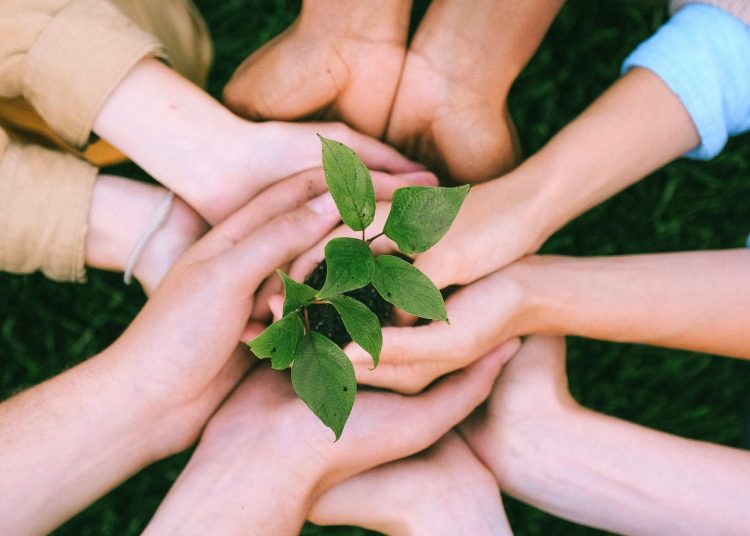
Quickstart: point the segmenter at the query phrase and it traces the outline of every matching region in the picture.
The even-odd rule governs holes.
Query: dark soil
[[[342,348],[352,340],[345,328],[338,314],[332,305],[312,305],[307,307],[310,329],[328,337]],[[388,323],[393,306],[382,298],[371,284],[361,288],[345,293],[365,304],[380,320],[382,326]],[[304,283],[316,289],[321,289],[325,281],[327,271],[325,260],[313,270]]]

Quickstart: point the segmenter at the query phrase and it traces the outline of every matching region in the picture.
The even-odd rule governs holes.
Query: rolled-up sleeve
[[[133,66],[144,57],[150,56],[166,58],[164,50],[156,38],[144,31],[106,0],[3,0],[0,4],[0,96],[7,98],[24,97],[37,111],[50,127],[72,146],[82,148],[89,142],[93,123],[105,100]]]
[[[683,7],[649,39],[640,45],[625,61],[622,68],[623,72],[635,67],[647,68],[659,76],[680,99],[691,117],[700,137],[700,145],[686,154],[688,158],[711,159],[721,151],[728,137],[750,131],[750,27],[721,9],[700,3],[694,3]]]
[[[94,185],[98,169],[71,155],[32,145],[27,145],[14,142],[0,128],[0,270],[15,273],[27,273],[41,271],[49,278],[60,281],[83,281],[85,276],[85,245],[89,213]]]

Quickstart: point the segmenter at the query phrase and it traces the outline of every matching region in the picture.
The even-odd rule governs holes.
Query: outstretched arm
[[[750,473],[750,452],[682,438],[636,425],[582,408],[570,397],[565,370],[565,346],[562,338],[530,337],[503,370],[484,415],[478,415],[461,428],[474,452],[492,469],[504,491],[543,510],[575,522],[622,534],[744,534],[750,522],[747,506],[750,500],[747,484]]]

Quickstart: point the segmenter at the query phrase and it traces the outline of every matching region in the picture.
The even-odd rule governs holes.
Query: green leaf
[[[292,312],[269,326],[257,337],[248,343],[252,352],[259,358],[271,358],[272,368],[279,370],[286,369],[294,359],[295,353],[304,334],[303,324],[297,312]]]
[[[363,287],[371,282],[374,258],[368,245],[363,241],[352,238],[334,238],[325,247],[325,256],[327,269],[325,282],[322,288],[317,294],[317,299],[323,299],[352,290]]]
[[[400,258],[389,255],[383,255],[375,258],[372,284],[384,299],[407,313],[428,319],[448,321],[444,301],[439,291],[426,275],[409,263]]]
[[[378,317],[364,304],[353,298],[343,295],[333,297],[328,300],[336,309],[341,317],[346,329],[354,341],[373,357],[373,366],[377,367],[380,353],[382,348],[382,331]]]
[[[323,155],[323,166],[328,187],[345,224],[357,232],[363,230],[372,223],[375,213],[375,199],[374,190],[369,170],[353,150],[341,143],[318,135],[322,143]]]
[[[384,228],[385,235],[395,241],[404,253],[418,253],[426,251],[440,240],[450,228],[469,190],[469,184],[459,187],[451,188],[418,186],[399,188],[394,192],[391,209]]]
[[[338,441],[353,406],[356,389],[356,381],[353,366],[344,352],[328,338],[316,332],[309,332],[300,342],[292,371],[292,384],[295,391],[305,403],[320,419],[327,426],[333,431]]]
[[[277,270],[277,273],[282,280],[284,285],[285,295],[285,299],[283,307],[283,317],[292,312],[297,310],[311,303],[315,297],[317,290],[307,285],[299,283],[290,278],[282,270]]]

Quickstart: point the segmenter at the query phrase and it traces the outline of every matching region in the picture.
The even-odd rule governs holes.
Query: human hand
[[[175,192],[194,208],[211,224],[221,221],[247,202],[255,195],[277,181],[305,170],[319,167],[321,150],[317,132],[351,146],[371,169],[392,172],[409,172],[423,169],[383,143],[356,132],[342,123],[287,124],[274,122],[252,123],[235,116],[200,89],[157,60],[147,58],[134,67],[106,100],[94,124],[95,132],[117,147],[163,184]]]
[[[425,449],[471,412],[487,395],[502,365],[515,349],[504,345],[474,365],[442,380],[418,396],[406,396],[386,392],[360,391],[343,435],[335,444],[330,432],[295,395],[287,374],[259,364],[210,421],[192,459],[157,513],[149,528],[154,533],[241,533],[251,527],[258,533],[297,533],[313,500],[336,483],[373,467]],[[232,515],[216,515],[220,511]]]
[[[383,343],[378,366],[372,370],[372,358],[360,347],[353,342],[344,349],[353,364],[359,383],[409,393],[417,393],[440,376],[468,365],[494,347],[519,335],[528,333],[534,314],[533,306],[526,298],[519,274],[521,267],[513,265],[456,291],[446,299],[446,308],[450,323],[435,321],[425,325],[410,327],[387,326],[383,328]]]
[[[329,490],[315,503],[307,518],[317,525],[354,525],[391,535],[408,534],[452,535],[467,534],[512,534],[501,502],[500,491],[493,475],[474,455],[462,438],[452,430],[432,447],[418,455],[377,467],[343,482]]]
[[[375,219],[370,227],[375,234],[381,230],[389,210],[389,204],[381,200],[390,200],[395,190],[405,186],[415,185],[436,186],[438,181],[432,173],[422,171],[398,175],[391,175],[380,172],[372,172],[374,191],[377,202]],[[312,196],[325,192],[328,188],[323,174],[319,172],[304,173],[276,184],[259,195],[259,202],[278,203],[279,199],[294,198],[305,195]],[[302,282],[323,258],[325,245],[332,237],[345,236],[360,238],[360,234],[353,231],[345,225],[341,225],[316,245],[304,253],[283,269],[293,279]],[[251,317],[254,321],[267,322],[272,318],[269,303],[273,297],[283,292],[283,284],[279,278],[272,277],[262,285],[256,296],[255,305]],[[385,240],[381,239],[372,245],[375,252],[386,246]]]
[[[329,195],[313,199],[295,210],[291,210],[307,199],[306,192],[290,196],[274,204],[267,203],[262,196],[216,227],[187,251],[169,272],[140,313],[121,337],[105,352],[129,361],[142,378],[143,396],[156,407],[166,408],[164,414],[183,416],[177,427],[182,433],[172,432],[176,451],[190,444],[209,415],[246,370],[249,362],[243,349],[235,350],[246,326],[256,288],[273,270],[308,247],[338,221],[338,213]]]
[[[289,28],[249,56],[237,69],[224,90],[224,101],[235,113],[254,120],[263,119],[291,120],[305,118],[343,121],[359,131],[378,138],[383,136],[403,65],[406,49],[410,2],[401,0],[384,0],[377,3],[339,0],[334,2],[304,2],[300,16]]]
[[[95,185],[90,208],[86,247],[86,266],[113,271],[124,271],[137,242],[143,234],[167,192],[164,188],[125,178],[106,175],[100,175]],[[151,294],[164,276],[179,257],[207,231],[207,224],[194,210],[178,197],[175,197],[170,211],[162,226],[151,236],[136,263],[133,274],[141,284],[146,294]]]
[[[529,444],[537,442],[540,446],[545,443],[544,435],[552,428],[564,426],[571,415],[579,412],[580,408],[570,394],[567,381],[564,338],[558,337],[532,336],[525,339],[523,345],[505,367],[494,388],[493,393],[487,403],[460,425],[460,431],[475,453],[494,473],[503,490],[514,490],[524,486],[523,480],[527,478],[529,484],[538,476],[530,472],[529,465],[521,462],[524,453],[538,452],[538,448]]]

